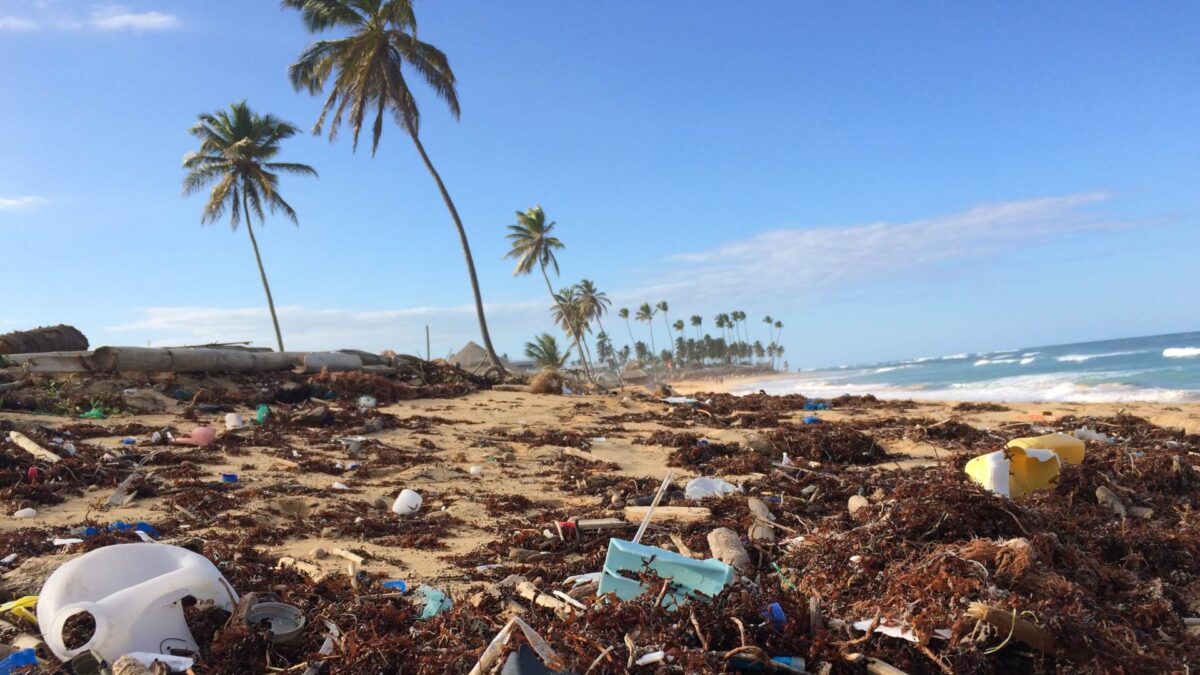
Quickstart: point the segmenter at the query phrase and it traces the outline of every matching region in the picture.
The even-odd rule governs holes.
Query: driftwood
[[[973,601],[968,608],[967,615],[977,620],[986,622],[995,628],[1001,635],[1011,635],[1011,638],[1048,655],[1054,655],[1058,650],[1054,635],[1048,631],[1022,618],[1014,616],[1012,612],[989,606]]]
[[[363,360],[358,355],[335,352],[316,352],[305,354],[302,359],[302,363],[305,372],[316,373],[322,370],[337,371],[360,370],[364,364]]]
[[[88,340],[79,330],[71,326],[61,324],[53,327],[41,327],[33,330],[12,332],[0,336],[0,354],[21,354],[63,351],[79,351],[88,349]]]
[[[103,347],[95,350],[87,361],[92,370],[118,372],[262,372],[284,370],[294,367],[299,361],[298,355],[293,353],[257,352],[238,349],[205,348],[183,349],[123,347]]]
[[[651,521],[656,522],[675,522],[686,523],[706,521],[712,517],[710,509],[702,507],[682,507],[662,506],[653,510]],[[632,506],[624,508],[624,518],[630,522],[640,522],[651,509],[651,507]]]

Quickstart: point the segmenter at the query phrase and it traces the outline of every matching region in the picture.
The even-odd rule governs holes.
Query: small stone
[[[515,453],[509,451],[504,453],[501,457],[502,460],[508,462],[515,461],[516,457]]]
[[[328,552],[323,548],[318,546],[319,547],[314,547],[310,553],[311,558],[319,560],[328,557]]]
[[[869,505],[869,502],[866,498],[859,495],[852,495],[848,501],[847,508],[852,518],[856,518],[859,511],[864,507]]]
[[[321,537],[327,539],[336,539],[341,537],[341,533],[339,529],[331,526],[330,527],[326,527],[321,530]]]

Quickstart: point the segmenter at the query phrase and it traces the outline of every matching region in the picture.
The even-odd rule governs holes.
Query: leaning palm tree
[[[627,329],[630,339],[630,344],[636,343],[632,333],[630,321],[630,313],[628,308],[620,308],[617,315],[624,320],[627,325]]]
[[[774,324],[776,331],[774,339],[775,342],[778,343],[780,339],[782,329],[784,325],[781,321],[777,320]]]
[[[544,211],[539,204],[522,212],[516,211],[517,223],[507,226],[510,233],[506,236],[512,246],[505,257],[515,259],[517,263],[513,271],[514,276],[529,275],[535,267],[540,269],[550,295],[555,302],[558,316],[563,317],[569,314],[568,308],[564,307],[562,298],[555,292],[548,275],[547,268],[552,266],[558,276],[560,269],[554,252],[565,248],[564,244],[552,234],[556,225],[554,221],[547,222]],[[568,334],[573,336],[580,359],[584,359],[584,350],[580,342],[581,337],[576,330],[569,330]],[[573,295],[570,302],[574,302]]]
[[[525,343],[524,348],[524,354],[533,360],[535,365],[544,369],[560,369],[569,357],[571,348],[561,351],[554,336],[543,332],[541,335],[535,336],[534,341]]]
[[[652,319],[656,312],[648,303],[643,303],[638,309],[635,319],[647,323],[650,329],[651,341],[651,353],[656,355],[657,351],[654,342],[654,336]]]
[[[587,320],[583,312],[576,287],[567,287],[554,294],[555,303],[551,308],[552,317],[555,323],[559,325],[573,337],[585,372],[589,379],[593,379],[591,374],[587,356],[591,352],[586,347],[584,334],[588,329]]]
[[[611,305],[611,301],[604,292],[598,290],[592,280],[584,279],[577,285],[580,303],[588,320],[596,320],[601,332],[605,332],[601,318]]]
[[[671,326],[669,318],[669,306],[666,300],[661,300],[656,305],[656,309],[662,313],[668,332],[669,344],[674,342],[674,339],[671,333]]]
[[[774,320],[769,314],[763,318],[762,322],[768,326],[769,338],[768,342],[773,342],[773,332],[772,328],[773,326]]]
[[[692,315],[690,318],[690,322],[692,326],[696,329],[697,340],[701,339],[700,338],[700,330],[703,320],[701,316],[697,315]]]
[[[303,51],[288,72],[293,87],[316,95],[332,77],[330,91],[313,131],[319,135],[329,114],[333,113],[328,136],[333,140],[344,119],[352,131],[355,150],[367,113],[373,113],[372,138],[372,156],[376,153],[387,114],[411,138],[426,168],[434,180],[456,228],[468,271],[483,343],[492,365],[502,367],[491,341],[478,280],[466,232],[458,212],[442,179],[432,163],[419,137],[420,113],[416,99],[406,80],[406,73],[425,82],[434,93],[446,103],[452,116],[458,119],[460,112],[455,76],[444,53],[432,45],[417,39],[417,23],[411,0],[282,0],[282,6],[300,11],[306,27],[313,34],[335,29],[345,36],[315,42]]]
[[[272,161],[280,150],[280,142],[298,133],[296,127],[270,114],[260,115],[250,110],[246,102],[231,104],[229,109],[201,115],[189,132],[201,141],[199,149],[184,156],[183,167],[189,171],[183,182],[184,195],[192,194],[215,182],[202,213],[201,223],[217,222],[228,209],[230,216],[230,225],[235,230],[244,218],[266,295],[279,350],[285,351],[271,291],[251,222],[251,214],[256,215],[261,223],[265,222],[264,204],[271,213],[280,211],[298,226],[297,214],[278,192],[279,172],[317,176],[316,171],[310,165]]]

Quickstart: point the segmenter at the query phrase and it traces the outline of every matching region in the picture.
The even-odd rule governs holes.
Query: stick
[[[636,544],[640,542],[651,520],[654,509],[657,508],[663,496],[669,485],[673,475],[672,471],[668,470],[650,506],[646,511],[642,521],[631,542]],[[629,511],[627,508],[626,516],[628,519]]]
[[[977,620],[985,622],[1020,642],[1036,649],[1044,654],[1052,655],[1058,652],[1054,636],[1047,631],[1024,619],[1016,617],[1014,613],[988,606],[978,602],[972,602],[968,608],[967,615]]]

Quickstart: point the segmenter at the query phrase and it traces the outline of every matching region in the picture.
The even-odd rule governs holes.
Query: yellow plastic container
[[[1052,450],[1064,464],[1082,464],[1085,452],[1085,445],[1083,441],[1073,436],[1061,433],[1056,433],[1037,437],[1015,438],[1007,444],[1007,448],[1019,448],[1025,450],[1035,449]]]
[[[1084,441],[1065,434],[1057,433],[1044,436],[1014,439],[1008,443],[1005,450],[989,453],[970,460],[964,470],[974,480],[988,490],[1010,497],[1018,497],[1033,491],[1051,487],[1059,474],[1062,464],[1080,464],[1084,460]]]

